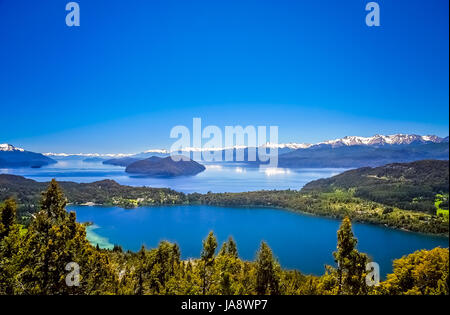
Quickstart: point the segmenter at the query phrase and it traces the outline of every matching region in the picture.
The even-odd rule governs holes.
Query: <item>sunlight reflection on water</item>
[[[308,182],[316,179],[329,177],[340,173],[347,169],[300,169],[270,168],[260,169],[256,167],[247,167],[241,163],[205,164],[206,170],[198,175],[168,178],[156,178],[141,176],[131,176],[125,172],[123,167],[104,165],[100,162],[84,162],[80,160],[61,160],[56,164],[38,169],[25,168],[0,170],[1,173],[15,174],[39,181],[49,181],[54,178],[60,181],[91,182],[107,179],[114,180],[120,184],[133,186],[166,187],[187,193],[197,192],[202,193],[211,192],[238,192],[260,190],[278,190],[291,189],[298,190]]]

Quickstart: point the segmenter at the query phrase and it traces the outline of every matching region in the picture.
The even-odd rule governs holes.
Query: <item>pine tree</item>
[[[365,271],[368,260],[367,255],[360,253],[356,250],[357,239],[353,236],[351,221],[347,216],[343,220],[340,228],[337,233],[338,242],[337,243],[337,251],[333,253],[333,255],[338,266],[336,271],[337,275],[337,294],[363,294],[367,292],[367,287],[365,281],[366,271]]]
[[[263,241],[257,254],[256,265],[256,292],[261,295],[268,294],[279,294],[279,276],[278,274],[279,266],[274,258],[271,250],[269,246]]]
[[[227,255],[231,256],[235,258],[238,258],[238,255],[237,246],[233,238],[232,239],[231,235],[227,241],[228,242],[224,242],[219,252],[219,256],[223,255]]]
[[[234,293],[239,290],[238,284],[242,266],[241,262],[238,257],[237,248],[236,244],[231,236],[230,236],[228,240],[224,242],[220,250],[218,255],[215,260],[213,279],[214,286],[211,290],[213,294],[219,294],[230,295]]]
[[[43,193],[40,204],[41,211],[44,211],[48,217],[53,223],[57,222],[66,218],[67,214],[65,207],[66,207],[67,201],[61,189],[55,179],[52,179],[48,188],[46,192]]]
[[[16,222],[16,204],[14,200],[8,198],[3,205],[0,205],[0,294],[6,294],[10,295],[15,293],[15,289],[19,284],[14,277],[20,272],[19,256],[21,244],[20,226]]]
[[[393,273],[388,275],[386,280],[376,287],[374,287],[375,294],[396,295],[413,295],[449,295],[449,249],[437,247],[431,250],[420,250],[398,259],[394,260],[393,265]]]
[[[10,233],[13,228],[13,227],[16,222],[16,209],[17,207],[15,201],[12,199],[7,199],[4,204],[4,205],[0,207],[0,241]]]
[[[238,258],[238,254],[237,245],[233,238],[230,236],[227,243],[227,251],[228,255],[229,255],[235,258]]]
[[[134,292],[135,295],[143,295],[145,291],[145,279],[147,276],[147,256],[145,247],[142,244],[141,248],[137,254],[137,265],[134,272],[134,281],[135,285]]]
[[[67,213],[65,208],[66,200],[57,182],[53,179],[47,191],[43,193],[41,201],[41,209],[30,224],[23,247],[22,267],[18,281],[23,284],[22,293],[35,294],[85,294],[112,293],[117,290],[115,277],[109,265],[109,261],[105,254],[96,251],[94,247],[90,245],[86,238],[86,232],[84,226],[76,222],[76,213]],[[79,266],[80,278],[79,285],[68,285],[65,278],[71,271],[66,269],[69,263],[75,263]]]
[[[215,253],[217,246],[217,240],[212,231],[211,231],[203,242],[203,246],[201,254],[202,272],[201,270],[202,286],[202,291],[205,295],[210,285],[210,281],[213,270],[214,258]]]
[[[201,254],[201,258],[207,265],[212,264],[217,246],[217,240],[212,231],[210,231],[207,237],[203,242],[203,246]]]
[[[66,201],[63,194],[56,181],[52,180],[46,192],[42,194],[40,211],[36,215],[29,227],[27,240],[25,245],[27,262],[22,277],[27,292],[34,294],[54,294],[63,293],[67,288],[64,277],[65,267],[72,259],[65,259],[66,254],[65,249],[66,242],[72,239],[74,235],[73,230],[75,222],[65,222],[68,217],[68,215],[65,209]]]

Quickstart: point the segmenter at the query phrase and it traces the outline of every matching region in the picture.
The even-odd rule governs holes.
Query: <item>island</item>
[[[395,163],[376,168],[364,168],[348,171],[330,178],[311,182],[299,190],[288,190],[256,191],[237,193],[210,193],[204,194],[196,193],[186,194],[165,188],[136,187],[121,185],[109,179],[91,183],[59,182],[69,203],[79,205],[89,203],[100,205],[113,205],[128,208],[151,205],[197,204],[221,206],[268,207],[280,208],[327,217],[338,218],[348,217],[357,222],[373,223],[395,228],[418,232],[448,236],[449,230],[448,202],[449,194],[449,161],[426,160],[409,163]],[[12,197],[17,201],[19,218],[28,219],[37,211],[41,194],[50,183],[39,182],[16,175],[0,174],[0,201]]]
[[[187,158],[178,156],[162,158],[153,156],[152,157],[132,163],[127,166],[125,172],[133,174],[139,174],[147,176],[162,177],[187,176],[193,176],[204,171],[205,167],[197,162]]]

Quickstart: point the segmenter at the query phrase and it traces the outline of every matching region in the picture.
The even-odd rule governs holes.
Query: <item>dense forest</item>
[[[111,180],[104,180],[91,183],[59,182],[70,204],[80,204],[89,203],[105,205],[116,205],[124,207],[134,207],[138,205],[180,204],[186,202],[186,195],[169,189],[163,188],[135,187],[121,185]],[[36,206],[39,202],[41,192],[45,190],[49,183],[37,182],[17,175],[0,174],[0,200],[4,200],[7,198],[14,198],[19,203],[19,212],[20,216],[29,216],[37,210]]]
[[[331,192],[337,189],[354,190],[354,196],[364,199],[382,203],[404,209],[414,210],[431,213],[436,211],[435,204],[436,194],[448,194],[449,190],[449,161],[431,160],[424,160],[408,163],[396,163],[374,168],[366,167],[345,172],[327,179],[321,179],[308,183],[302,188],[302,192]]]
[[[336,266],[326,266],[322,276],[303,275],[300,271],[282,269],[267,243],[262,242],[254,261],[244,261],[239,258],[238,245],[231,238],[220,247],[212,231],[203,242],[203,247],[198,259],[182,260],[179,247],[175,244],[163,241],[154,249],[141,248],[138,252],[124,252],[118,245],[112,250],[103,250],[93,246],[87,241],[85,226],[76,222],[75,212],[68,213],[65,208],[67,200],[58,184],[53,180],[41,197],[38,209],[27,226],[19,224],[16,219],[16,202],[12,199],[6,200],[0,207],[0,294],[87,294],[130,294],[134,295],[155,294],[243,294],[348,295],[449,294],[449,249],[438,248],[428,251],[419,251],[394,261],[394,269],[384,282],[377,283],[370,270],[366,270],[369,257],[357,250],[357,240],[352,231],[351,220],[346,217],[337,233],[337,248],[333,255]]]
[[[426,233],[449,235],[448,205],[449,185],[449,161],[425,160],[411,163],[391,164],[376,168],[362,168],[348,171],[330,178],[313,181],[300,190],[270,191],[260,191],[237,193],[184,194],[170,189],[123,186],[111,180],[106,180],[85,184],[66,182],[60,184],[70,204],[89,204],[114,205],[131,208],[142,205],[195,204],[247,207],[276,207],[336,218],[348,217],[354,221],[385,225],[391,227]],[[0,175],[0,200],[13,197],[18,203],[19,222],[26,224],[31,216],[36,210],[41,193],[49,183],[41,183],[18,176],[10,175]]]

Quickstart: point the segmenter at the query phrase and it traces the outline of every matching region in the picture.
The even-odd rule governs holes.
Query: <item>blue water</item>
[[[237,163],[233,164],[208,164],[205,171],[195,176],[167,178],[155,178],[129,175],[124,171],[124,167],[104,165],[100,162],[89,163],[78,160],[61,160],[56,164],[37,169],[26,168],[10,169],[0,169],[0,174],[5,173],[23,176],[38,181],[48,181],[54,178],[60,181],[70,181],[87,183],[107,179],[111,179],[123,185],[138,186],[146,186],[158,188],[168,188],[187,193],[197,192],[202,193],[211,192],[239,192],[255,190],[292,189],[298,190],[308,182],[316,179],[334,176],[345,170],[328,168],[316,169],[283,169],[283,168],[263,170],[256,168],[248,168]]]
[[[206,206],[177,206],[145,207],[129,210],[116,207],[96,207],[70,206],[68,210],[75,211],[79,222],[95,222],[95,238],[114,244],[119,244],[125,249],[136,251],[143,245],[149,248],[156,247],[161,240],[167,240],[179,244],[183,258],[199,257],[203,240],[210,230],[214,231],[220,244],[231,235],[237,242],[240,257],[247,260],[253,260],[262,239],[267,242],[283,267],[296,269],[308,274],[323,274],[325,264],[333,264],[332,252],[336,249],[336,233],[341,221],[306,215],[277,209],[257,208],[230,208]],[[354,223],[353,228],[358,241],[358,249],[369,254],[380,266],[382,276],[392,271],[392,260],[420,249],[431,249],[437,246],[448,247],[448,238],[424,235],[385,228],[386,227]]]

